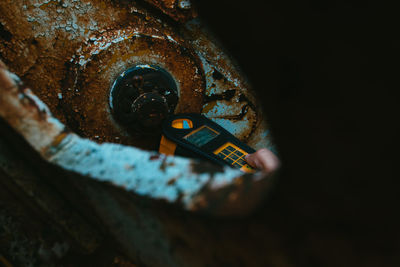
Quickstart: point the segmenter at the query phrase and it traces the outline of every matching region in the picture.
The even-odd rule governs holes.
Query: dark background
[[[294,264],[298,266],[400,266],[399,219],[399,176],[395,176],[396,156],[395,139],[399,136],[398,101],[394,94],[400,87],[397,81],[399,74],[397,51],[400,45],[394,8],[373,2],[335,1],[282,1],[278,3],[258,1],[199,0],[198,5],[200,15],[236,59],[249,78],[263,102],[283,163],[281,175],[272,196],[253,218],[261,222],[281,236]]]

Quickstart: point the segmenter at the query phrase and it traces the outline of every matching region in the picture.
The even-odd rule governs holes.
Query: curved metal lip
[[[27,88],[23,87],[21,83],[16,82],[15,75],[6,70],[5,64],[0,63],[0,116],[17,132],[41,155],[42,159],[72,173],[84,176],[99,182],[105,182],[112,185],[145,198],[165,201],[189,211],[195,211],[220,216],[245,215],[252,211],[263,198],[270,187],[271,178],[262,172],[254,174],[245,174],[235,169],[216,166],[203,162],[185,158],[168,156],[118,144],[108,143],[98,144],[88,139],[82,138],[67,130],[65,126],[52,115],[46,105]]]

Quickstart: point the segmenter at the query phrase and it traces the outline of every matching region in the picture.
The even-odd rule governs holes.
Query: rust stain
[[[60,145],[62,141],[66,138],[68,134],[67,132],[64,132],[55,137],[53,143],[52,142],[51,146],[56,147]]]
[[[179,94],[179,102],[175,112],[180,113],[191,112],[198,113],[202,110],[203,96],[205,83],[198,57],[185,44],[179,37],[167,32],[163,34],[155,33],[144,29],[139,35],[139,27],[129,27],[123,30],[123,34],[116,30],[97,37],[95,43],[89,43],[88,47],[84,47],[81,54],[76,54],[64,84],[63,98],[60,102],[70,127],[80,134],[93,140],[120,143],[148,149],[157,149],[160,136],[143,136],[125,132],[110,116],[109,100],[112,83],[122,72],[138,63],[160,66],[173,76],[178,86]],[[102,51],[100,48],[108,45],[112,44]]]
[[[23,79],[36,95],[47,104],[54,116],[78,134],[98,142],[111,142],[136,146],[147,149],[157,149],[159,137],[136,136],[126,131],[114,121],[110,114],[109,101],[109,90],[116,77],[126,69],[135,64],[155,64],[165,69],[175,78],[181,96],[175,113],[188,112],[202,113],[222,123],[240,139],[253,145],[262,143],[254,135],[265,131],[260,119],[263,115],[242,74],[201,26],[187,27],[182,24],[181,31],[177,31],[176,25],[170,25],[171,21],[162,16],[158,17],[145,4],[142,8],[134,1],[124,2],[94,0],[66,1],[56,5],[54,1],[39,1],[34,5],[21,0],[6,0],[0,2],[0,31],[6,33],[0,39],[0,53],[10,69]],[[151,5],[176,21],[189,25],[195,16],[194,8],[190,0],[146,0]],[[217,105],[226,100],[237,112],[225,112],[228,108]],[[217,115],[211,111],[219,108]]]
[[[0,63],[0,88],[1,92],[0,97],[0,115],[7,123],[24,137],[37,151],[42,152],[52,143],[54,137],[58,135],[64,130],[64,126],[55,121],[52,116],[46,105],[31,92],[19,79],[16,75],[8,71],[3,63]]]
[[[120,3],[109,1],[92,0],[68,1],[58,4],[52,1],[44,1],[33,4],[20,0],[15,1],[8,0],[0,2],[0,19],[1,31],[7,33],[6,38],[0,37],[0,52],[4,60],[13,72],[20,76],[39,98],[44,101],[54,115],[78,134],[98,142],[111,142],[137,146],[148,149],[157,149],[159,138],[150,138],[131,135],[120,128],[110,116],[110,111],[108,106],[109,90],[114,79],[128,67],[136,62],[141,64],[154,63],[163,67],[175,77],[180,91],[180,102],[175,112],[201,112],[205,85],[201,63],[188,42],[162,20],[133,2]],[[193,8],[179,8],[179,1],[148,1],[175,20],[181,22],[194,16]],[[87,64],[79,65],[85,59]],[[116,40],[123,37],[124,41]]]
[[[82,0],[65,0],[56,5],[55,1],[37,0],[34,4],[24,0],[1,0],[0,5],[0,32],[6,33],[0,37],[0,50],[1,56],[13,72],[19,75],[35,94],[47,104],[54,115],[77,133],[94,141],[120,143],[155,149],[158,145],[155,139],[127,135],[112,119],[108,105],[110,85],[120,73],[134,64],[159,64],[174,76],[180,91],[180,103],[175,112],[205,112],[204,103],[210,111],[222,102],[229,103],[224,107],[234,106],[235,112],[214,116],[231,121],[249,121],[258,125],[260,121],[259,109],[254,107],[255,99],[247,89],[245,82],[235,82],[241,79],[240,74],[210,42],[204,39],[201,31],[189,33],[194,37],[189,41],[179,30],[168,25],[170,20],[157,17],[136,5],[136,1]],[[203,211],[213,214],[241,214],[254,207],[257,199],[265,194],[265,187],[253,182],[262,178],[253,176],[246,176],[236,179],[240,174],[231,169],[190,161],[186,159],[158,156],[131,147],[108,144],[99,145],[64,131],[60,126],[45,120],[54,119],[24,86],[15,86],[9,78],[3,80],[0,72],[0,89],[13,89],[13,97],[21,95],[21,101],[16,101],[22,109],[10,109],[0,104],[1,116],[18,129],[33,146],[44,138],[48,138],[37,149],[44,147],[51,156],[43,158],[72,173],[78,173],[96,181],[103,181],[151,199],[165,199],[171,203],[181,203],[185,209]],[[183,22],[195,16],[188,0],[146,0],[175,21]],[[104,198],[96,196],[96,188],[84,187],[104,221],[110,220],[110,214],[115,214],[118,219],[132,214],[126,205],[101,205]],[[117,238],[128,242],[125,247],[134,248],[135,255],[143,255],[140,237],[143,229],[141,225],[134,227],[118,227],[104,223],[112,229],[118,228]],[[202,44],[213,69],[206,71],[204,63],[198,52]],[[238,134],[239,138],[246,139],[255,132],[252,127]],[[137,236],[122,235],[125,228],[129,234],[138,229]],[[151,255],[164,249],[152,246]],[[0,98],[0,103],[10,104],[3,94]],[[123,260],[115,259],[115,264],[126,265]],[[207,85],[207,79],[213,79],[216,83]],[[109,198],[113,201],[113,195],[106,193]],[[138,221],[127,219],[130,224]],[[191,236],[187,236],[187,241],[191,243]],[[164,250],[168,255],[171,250]],[[5,67],[0,60],[0,66]]]
[[[257,149],[264,147],[273,148],[268,129],[268,125],[265,121],[265,115],[247,79],[233,59],[228,55],[209,31],[202,25],[201,20],[194,19],[186,24],[186,37],[192,44],[202,61],[205,74],[206,82],[205,102],[202,114],[210,118],[225,128],[242,141]]]
[[[33,4],[22,0],[5,0],[0,2],[0,32],[5,33],[0,39],[0,53],[10,69],[23,79],[36,95],[47,104],[55,117],[82,136],[98,142],[109,142],[125,144],[153,150],[158,148],[159,137],[137,136],[127,131],[112,119],[109,105],[109,90],[114,80],[125,70],[135,64],[154,64],[166,69],[175,79],[181,95],[175,113],[187,112],[202,113],[221,124],[241,140],[256,148],[270,143],[262,140],[267,134],[266,125],[262,120],[264,116],[244,76],[229,57],[200,23],[196,23],[194,8],[190,0],[145,0],[150,4],[179,23],[173,23],[166,17],[155,13],[148,5],[140,5],[133,1],[67,0],[59,4],[45,0]],[[261,134],[263,138],[256,137]]]
[[[167,185],[172,185],[176,182],[176,178],[171,178],[167,183]]]

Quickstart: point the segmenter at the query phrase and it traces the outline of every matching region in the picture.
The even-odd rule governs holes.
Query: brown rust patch
[[[5,66],[1,62],[0,75],[0,116],[16,131],[20,134],[38,151],[42,152],[50,145],[55,137],[63,131],[64,127],[55,121],[51,119],[51,115],[45,105],[27,88],[20,81],[18,77],[6,70]]]
[[[160,155],[159,154],[155,155],[150,156],[150,158],[148,159],[152,160],[156,160],[160,158]]]
[[[1,24],[0,30],[5,33],[0,38],[0,53],[2,58],[9,66],[11,70],[16,73],[49,108],[55,117],[82,136],[88,137],[98,142],[111,142],[134,145],[145,148],[156,149],[159,140],[143,137],[138,140],[129,136],[114,123],[108,113],[108,90],[112,82],[123,70],[121,62],[126,61],[132,64],[132,56],[139,59],[150,55],[152,62],[161,61],[165,68],[176,78],[182,92],[188,92],[188,88],[195,89],[195,94],[181,94],[182,103],[176,110],[180,112],[200,112],[204,87],[204,79],[202,75],[201,64],[187,42],[171,27],[154,14],[153,10],[149,11],[132,1],[86,0],[76,1],[66,1],[56,5],[53,1],[39,1],[35,4],[21,0],[5,0],[0,2]],[[194,9],[179,9],[178,3],[165,1],[147,1],[178,22],[194,17]],[[104,52],[97,55],[92,54],[93,49],[99,48],[99,43],[106,46],[111,45],[110,49],[114,52],[119,44],[112,43],[115,31],[125,29],[131,32],[130,41],[122,43],[125,53],[116,53],[114,57],[103,45]],[[70,60],[80,49],[79,55],[92,61],[80,69],[72,66]],[[157,36],[157,38],[141,38],[137,35]],[[138,63],[147,63],[146,60],[138,60]],[[84,73],[81,69],[88,69]],[[101,35],[103,39],[97,39]]]
[[[132,53],[119,54],[112,57],[102,58],[105,47],[95,55],[92,49],[98,49],[100,44],[109,45],[116,30],[128,29],[144,36],[158,36],[159,44],[148,39],[147,48],[168,49],[169,46],[180,48],[174,53],[164,53],[167,57],[156,59],[172,62],[179,57],[189,59],[189,63],[197,67],[198,74],[208,79],[214,79],[216,84],[208,85],[208,89],[213,88],[208,94],[211,98],[223,92],[238,91],[230,101],[234,105],[240,93],[247,96],[249,103],[256,103],[255,98],[247,91],[248,85],[240,72],[219,47],[203,27],[194,27],[190,30],[177,31],[178,23],[174,23],[144,3],[142,7],[135,1],[87,0],[73,1],[67,0],[58,5],[53,1],[37,1],[35,5],[29,1],[19,0],[2,0],[0,4],[0,17],[1,31],[5,33],[0,38],[0,56],[9,66],[12,71],[22,78],[37,96],[46,103],[55,117],[79,134],[101,143],[105,141],[133,145],[150,149],[157,149],[158,140],[131,136],[119,128],[109,117],[92,115],[103,112],[109,102],[98,92],[93,94],[96,100],[76,102],[77,104],[69,106],[66,102],[74,103],[72,100],[66,100],[67,96],[82,97],[87,93],[75,90],[84,88],[86,92],[90,91],[89,86],[96,85],[92,88],[109,88],[111,83],[122,70],[116,67],[120,62],[132,60]],[[192,6],[180,8],[185,1],[171,0],[144,0],[178,22],[182,22],[195,16]],[[227,114],[237,118],[250,119],[253,125],[244,128],[258,128],[249,134],[247,130],[237,135],[242,141],[254,140],[254,133],[259,131],[261,113],[257,104],[257,109],[250,108],[247,113]],[[187,84],[186,88],[197,89],[202,96],[205,86],[193,86],[192,77],[195,69],[191,67],[179,67],[171,66],[184,77],[178,83]],[[201,97],[182,97],[177,112],[194,112]],[[81,69],[71,67],[71,58],[78,54],[85,60],[93,59]],[[136,42],[132,42],[136,58],[145,57],[152,49],[139,49]],[[193,50],[206,60],[212,68],[203,75],[203,65],[194,54]],[[91,68],[92,76],[81,72],[86,68]],[[101,78],[111,73],[108,80]],[[78,81],[68,79],[79,76]],[[100,77],[98,81],[94,82],[95,75]],[[161,45],[160,41],[165,41],[166,45]],[[138,37],[133,33],[131,39]],[[223,95],[225,101],[230,97]],[[112,43],[110,48],[118,44]],[[205,109],[213,107],[209,104]],[[167,25],[166,21],[175,27]],[[104,36],[101,41],[98,36]],[[177,42],[176,45],[169,37]]]
[[[176,178],[174,178],[170,179],[167,183],[167,185],[172,185],[176,182]]]
[[[187,39],[190,40],[202,59],[204,66],[207,85],[204,108],[202,113],[208,117],[214,119],[218,123],[234,134],[237,138],[255,148],[259,148],[267,146],[270,142],[267,134],[267,126],[264,122],[265,117],[255,96],[251,89],[252,88],[234,60],[228,56],[224,50],[207,30],[200,23],[194,22],[187,22]],[[261,135],[261,138],[255,135]]]
[[[205,83],[201,64],[192,50],[177,36],[172,32],[156,33],[154,26],[149,28],[132,26],[121,30],[109,31],[97,37],[93,37],[94,42],[83,48],[83,52],[75,55],[75,60],[66,78],[63,93],[63,98],[60,102],[62,106],[69,125],[74,131],[93,140],[102,142],[106,141],[131,145],[143,148],[156,150],[161,136],[144,136],[127,131],[112,118],[109,105],[110,99],[110,89],[114,81],[121,73],[129,68],[138,64],[156,65],[168,71],[176,81],[179,93],[179,102],[175,110],[176,113],[201,113]]]
[[[52,142],[51,146],[56,147],[60,145],[63,140],[67,137],[69,133],[68,132],[64,132],[60,134],[55,138],[54,139],[53,144]]]
[[[134,20],[135,14],[128,14],[126,9],[121,8],[112,1],[89,0],[75,1],[67,1],[57,4],[53,1],[48,2],[38,1],[35,5],[31,2],[22,0],[2,0],[0,4],[0,22],[4,30],[10,33],[6,36],[0,36],[0,53],[2,58],[12,71],[22,78],[37,96],[47,104],[54,115],[65,123],[63,115],[58,104],[58,95],[62,86],[61,82],[65,74],[65,64],[90,34],[114,25],[124,25],[126,20]],[[132,9],[132,4],[127,9]],[[135,11],[140,12],[137,7]]]

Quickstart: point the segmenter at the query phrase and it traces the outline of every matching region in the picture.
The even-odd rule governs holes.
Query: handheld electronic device
[[[174,115],[166,119],[163,123],[162,129],[163,135],[160,144],[159,152],[168,155],[179,155],[183,156],[207,159],[219,164],[226,164],[232,167],[240,169],[241,171],[250,173],[255,172],[254,168],[247,164],[244,158],[247,154],[254,153],[254,149],[246,145],[222,127],[204,116],[197,114],[181,114],[179,115]]]

